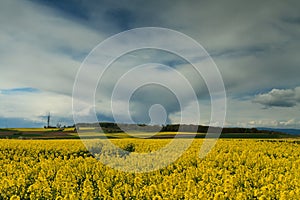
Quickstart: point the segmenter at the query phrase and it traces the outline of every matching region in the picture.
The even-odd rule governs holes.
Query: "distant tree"
[[[56,128],[61,128],[61,124],[59,123],[58,122],[56,126],[58,127]]]

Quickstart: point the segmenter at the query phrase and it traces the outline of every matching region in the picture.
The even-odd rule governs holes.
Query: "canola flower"
[[[228,140],[220,139],[207,157],[200,159],[198,155],[203,140],[195,139],[190,148],[175,162],[164,168],[148,173],[128,173],[110,168],[100,162],[86,150],[80,140],[0,140],[0,199],[139,199],[276,199],[300,199],[300,141],[292,140],[283,141],[277,140],[257,140],[253,139],[243,140]],[[137,139],[114,139],[114,143],[124,149],[130,145],[134,145],[134,153],[155,151],[166,145],[171,140]]]

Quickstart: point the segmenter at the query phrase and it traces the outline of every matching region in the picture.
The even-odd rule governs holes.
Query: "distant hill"
[[[261,128],[253,128],[227,127],[222,129],[221,135],[219,135],[221,128],[219,127],[211,127],[199,125],[174,124],[162,125],[128,124],[119,124],[113,123],[101,122],[99,123],[81,123],[68,128],[22,128],[0,129],[0,138],[32,139],[68,139],[91,138],[95,137],[100,138],[120,138],[137,137],[158,139],[169,138],[205,138],[209,129],[212,134],[208,137],[217,138],[215,137],[226,138],[239,138],[243,139],[250,138],[296,138],[300,137],[299,130],[295,129],[283,129]],[[81,134],[80,137],[77,133],[78,130]],[[125,133],[130,133],[129,135]],[[100,130],[99,124],[101,128]]]
[[[289,134],[294,135],[300,135],[300,129],[292,129],[276,128],[271,128],[261,127],[256,128],[259,130],[265,131],[269,131],[280,132]]]
[[[129,132],[180,132],[193,133],[197,132],[196,137],[204,138],[210,127],[210,132],[214,133],[219,133],[221,127],[212,127],[200,125],[173,124],[163,125],[162,126],[156,125],[134,124],[119,124],[113,123],[101,122],[99,123],[82,123],[76,124],[76,128],[79,130],[88,132],[90,130],[86,127],[94,127],[96,131],[97,129],[105,133],[123,133],[124,131]],[[221,138],[277,138],[296,137],[293,135],[289,134],[282,131],[271,130],[267,130],[254,128],[228,127],[222,128]],[[174,133],[167,137],[175,137]],[[187,134],[184,134],[184,138],[188,136]],[[101,126],[101,130],[99,129],[99,125]]]

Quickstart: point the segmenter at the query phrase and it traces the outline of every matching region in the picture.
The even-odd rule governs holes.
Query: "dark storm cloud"
[[[73,1],[65,0],[54,1],[52,0],[30,0],[35,3],[44,5],[45,6],[54,8],[60,11],[62,11],[60,12],[66,16],[64,17],[70,17],[82,20],[88,20],[89,18],[89,11],[85,5],[83,1],[79,0],[71,0]]]
[[[129,10],[123,9],[111,9],[107,11],[106,10],[105,16],[104,14],[106,20],[110,21],[111,23],[115,24],[122,29],[126,30],[132,28],[132,24],[134,24],[135,18],[134,13],[130,12]]]

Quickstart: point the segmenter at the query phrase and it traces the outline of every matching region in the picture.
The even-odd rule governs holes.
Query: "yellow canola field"
[[[198,157],[202,139],[195,139],[190,148],[174,163],[157,171],[146,173],[128,173],[115,170],[101,163],[89,154],[80,140],[0,140],[0,199],[300,199],[300,141],[289,140],[285,141],[273,140],[256,140],[252,139],[242,140],[218,140],[217,144],[204,160]],[[125,149],[129,144],[134,146],[134,152],[147,152],[156,150],[166,145],[171,140],[139,139],[115,139],[114,143]]]

